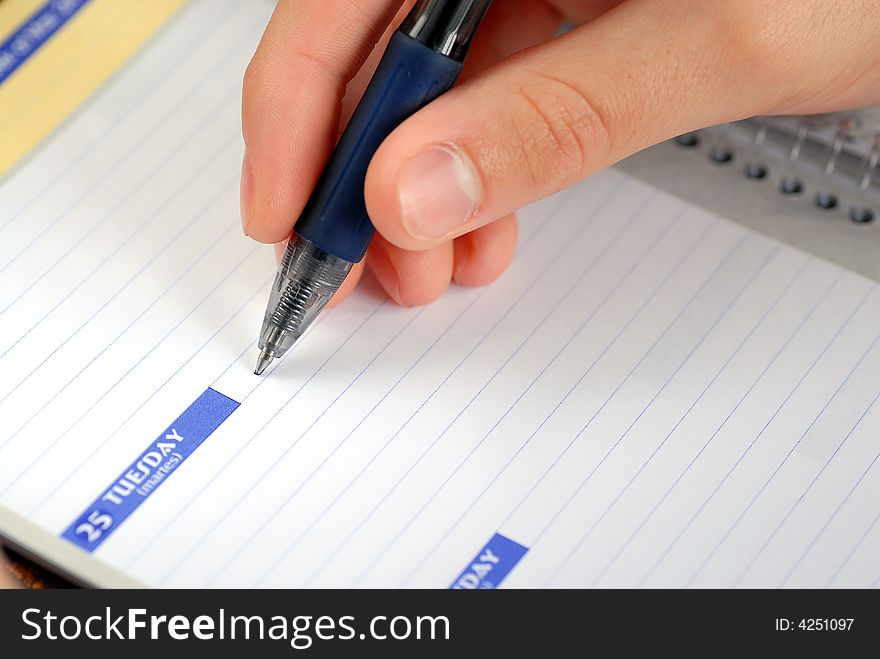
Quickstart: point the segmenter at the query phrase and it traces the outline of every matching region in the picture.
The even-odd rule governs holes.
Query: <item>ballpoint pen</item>
[[[354,264],[363,259],[375,231],[366,211],[364,196],[364,182],[370,161],[383,140],[407,118],[449,89],[458,78],[469,46],[492,0],[419,0],[392,37],[371,81],[297,222],[274,281],[259,338],[260,352],[254,374],[261,375],[272,361],[284,355],[315,319],[342,283]]]

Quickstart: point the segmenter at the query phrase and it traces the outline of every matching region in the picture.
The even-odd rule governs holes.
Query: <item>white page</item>
[[[147,585],[174,586],[878,586],[880,543],[880,405],[880,297],[873,282],[733,224],[611,169],[523,211],[520,250],[509,272],[486,290],[454,288],[437,303],[418,309],[395,308],[370,277],[262,378],[253,377],[254,344],[274,267],[272,253],[240,235],[236,184],[241,152],[238,112],[241,75],[270,11],[269,3],[207,2],[195,1],[80,113],[0,185],[0,533],[22,517],[59,539],[68,531],[87,557]],[[152,481],[123,496],[110,490],[146,452],[163,442],[193,447],[184,411],[210,387],[224,419],[184,460],[141,463]],[[92,511],[97,541],[80,525]],[[139,504],[123,515],[115,499]]]

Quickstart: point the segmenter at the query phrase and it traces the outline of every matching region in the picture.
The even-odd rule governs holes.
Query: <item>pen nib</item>
[[[256,365],[254,372],[255,375],[262,375],[265,370],[268,366],[273,360],[273,356],[269,353],[264,350],[261,350]]]

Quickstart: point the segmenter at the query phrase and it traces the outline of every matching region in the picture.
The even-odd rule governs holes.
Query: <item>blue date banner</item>
[[[92,552],[100,546],[193,452],[239,407],[239,403],[210,388],[197,399],[130,465],[103,492],[62,534],[64,538],[88,552]]]

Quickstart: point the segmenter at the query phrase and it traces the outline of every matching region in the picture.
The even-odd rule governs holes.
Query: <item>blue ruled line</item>
[[[230,466],[234,463],[237,456],[258,437],[305,388],[370,320],[388,301],[387,297],[381,300],[361,322],[334,350],[324,361],[273,414],[235,453],[217,472],[217,478]],[[199,539],[190,550],[190,555],[202,545],[217,526],[224,520],[225,516],[216,521]],[[182,563],[176,563],[158,582],[163,583],[180,567]],[[258,483],[254,481],[238,501],[237,506]],[[209,485],[211,481],[205,483],[193,499],[194,502]],[[293,448],[296,441],[286,449],[284,456]],[[340,393],[330,406],[330,407],[344,394]],[[374,362],[378,355],[377,354],[370,363]],[[355,382],[353,381],[347,386],[350,387]],[[329,407],[324,410],[322,416],[329,408]],[[298,441],[304,435],[300,435]]]
[[[685,303],[670,322],[651,344],[611,393],[585,423],[581,427],[570,442],[566,450],[581,438],[592,425],[593,421],[599,416],[655,349],[721,270],[739,251],[750,234],[744,233],[728,251],[724,258]],[[563,513],[623,439],[622,435],[610,448],[559,508],[544,525],[530,544],[533,545],[541,539],[558,518]],[[647,305],[691,255],[699,240],[690,249],[675,266],[675,270],[669,273],[666,277],[654,290],[644,304],[632,318],[631,323]],[[503,522],[502,526],[507,523],[516,511],[553,470],[564,455],[564,451],[545,471],[541,478],[535,483]]]
[[[789,335],[757,377],[737,402],[697,453],[655,504],[603,569],[599,576],[600,580],[616,562],[630,545],[683,478],[687,475],[692,467],[721,431],[739,408],[789,345],[831,290],[830,286],[825,294],[816,301],[812,308]]]
[[[52,258],[48,266],[22,291],[13,297],[0,311],[0,317],[32,290],[61,263],[74,252],[112,218],[145,187],[147,183],[167,169],[168,163],[188,146],[191,141],[204,130],[205,124],[201,124],[184,139],[115,205],[90,227],[84,230],[62,255]],[[203,169],[219,158],[223,151],[236,143],[237,137],[229,137],[214,151],[196,167],[191,175],[167,197],[120,242],[116,243],[111,250],[89,274],[74,287],[67,295],[71,295],[96,272],[115,256],[115,252],[133,239],[156,219],[162,216],[162,212],[184,192],[192,181],[202,173]],[[58,222],[66,215],[67,210],[44,228],[0,268],[0,274],[38,242]],[[25,333],[32,331],[47,316],[43,316],[36,324],[31,326]],[[14,342],[0,357],[4,356],[15,346]],[[234,95],[230,93],[224,100],[228,102]],[[62,303],[63,299],[48,312],[50,313]],[[223,103],[213,109],[219,111]],[[77,201],[67,209],[73,209]],[[25,335],[21,335],[16,341],[17,342]],[[210,112],[204,119],[210,118]]]
[[[68,387],[80,377],[144,316],[158,303],[197,265],[206,257],[229,232],[225,232],[213,243],[182,273],[145,309],[140,313],[111,341],[58,390],[43,406],[47,407],[66,391]],[[179,322],[152,348],[96,401],[86,411],[83,415],[44,449],[27,466],[22,468],[16,477],[0,489],[0,497],[8,491],[45,455],[89,412],[137,366],[171,335],[183,321],[190,317],[191,311]],[[43,407],[32,414],[3,444],[2,448],[8,444],[23,430],[43,412]],[[239,263],[233,271],[234,272],[252,255],[257,251],[253,249]],[[219,288],[219,284],[210,290],[209,296]],[[230,277],[226,277],[221,284]],[[93,316],[86,324],[94,318]]]
[[[342,390],[324,410],[313,420],[268,468],[260,478],[252,483],[234,506],[233,510],[246,500],[263,479],[276,469],[305,436],[309,433],[342,398],[374,365],[377,361],[398,339],[425,311],[427,307],[422,307],[409,318],[369,361],[355,377]],[[278,514],[300,490],[310,478],[309,477],[295,488],[288,497],[281,502],[244,542],[231,557],[226,560],[209,578],[207,583],[212,584],[217,577],[234,561],[238,554],[243,553],[252,543],[276,518]],[[268,422],[247,442],[250,443],[267,426]],[[202,538],[208,538],[218,524],[215,524]]]
[[[824,588],[831,588],[833,584],[838,578],[843,570],[850,562],[873,530],[880,522],[880,513],[878,513],[862,534],[846,556],[826,582]],[[864,478],[880,457],[880,453],[878,453],[865,471],[832,515],[831,519],[825,524],[819,534],[821,536],[837,513],[849,499],[852,494]],[[874,588],[880,580],[880,575],[878,575],[878,580],[873,583]]]
[[[30,509],[29,516],[34,516],[71,478],[74,474],[103,449],[106,444],[132,419],[139,410],[143,408],[181,372],[188,365],[253,301],[257,294],[265,290],[272,280],[271,276],[262,282],[258,288],[246,299],[230,317],[226,320],[179,366],[169,375],[161,385],[153,390],[151,394],[126,417],[124,421],[108,434],[74,467],[63,477]],[[232,360],[221,375],[214,379],[215,384],[249,350],[253,348],[257,341],[253,341]],[[111,386],[111,391],[116,386],[146,359],[149,353],[141,358],[123,377]],[[57,437],[54,443],[59,441],[77,424],[74,424]],[[105,397],[103,396],[90,407],[90,411]],[[321,318],[313,326],[320,324]],[[276,364],[282,361],[276,359]],[[33,468],[35,462],[28,468]]]
[[[570,337],[507,408],[503,414],[464,457],[453,471],[444,481],[419,512],[423,510],[440,492],[507,418],[572,343],[579,338],[595,317],[614,296],[623,285],[681,218],[681,214],[677,213],[678,217],[669,223],[664,229],[633,262],[631,266],[607,293],[599,303],[581,323]],[[539,425],[532,435],[525,441],[480,492],[476,498],[431,547],[425,557],[404,579],[403,584],[408,583],[415,575],[419,567],[430,559],[465,516],[475,506],[502,474],[512,461],[583,381],[653,299],[655,295],[677,271],[694,250],[714,228],[714,224],[710,224],[691,246],[678,263],[671,269],[601,352],[589,365],[574,384]]]
[[[534,276],[529,284],[483,336],[474,345],[422,402],[406,420],[388,439],[361,469],[324,509],[317,519],[300,535],[288,549],[288,552],[292,551],[303,537],[310,532],[316,523],[327,514],[374,463],[410,423],[459,370],[501,323],[539,282],[554,263],[554,259],[550,259],[541,271]],[[529,237],[529,245],[535,236],[540,235],[541,229],[554,219],[574,194],[570,191],[564,198],[532,232]],[[606,195],[598,206],[590,221],[584,223],[567,242],[570,246],[580,234],[613,197],[616,190],[623,185],[619,184]],[[310,583],[359,529],[360,525],[347,536],[335,551],[331,552],[322,564],[309,578]],[[525,251],[526,245],[521,250]]]
[[[94,313],[87,318],[68,336],[64,339],[43,359],[36,364],[26,376],[22,379],[0,398],[0,405],[39,370],[42,366],[75,337],[134,282],[140,278],[157,260],[166,254],[168,250],[208,212],[227,190],[225,186],[212,200],[188,222],[183,225],[160,249],[156,251],[144,265],[109,296]],[[153,303],[134,319],[130,325],[118,335],[114,342],[158,302],[187,274],[224,238],[228,235],[232,227],[238,225],[239,221],[237,217],[228,230],[219,235],[172,283],[169,287],[155,298]],[[27,335],[24,335],[0,356],[0,359],[13,349]],[[110,347],[112,343],[105,346],[102,350],[92,361],[96,359]],[[228,185],[232,185],[235,180],[230,180]]]
[[[776,352],[773,357],[705,443],[652,509],[647,517],[642,520],[634,535],[640,531],[668,496],[703,454],[705,450],[714,440],[776,362],[779,357],[789,346],[793,340],[820,307],[841,280],[844,273],[842,269],[821,295],[816,300],[810,309]],[[737,467],[742,461],[770,424],[791,398],[850,321],[860,307],[861,303],[844,322],[819,354],[811,363],[793,388],[771,416],[762,429],[695,512],[671,542],[654,562],[649,570],[641,579],[638,585],[642,587],[649,580],[688,531]]]
[[[300,340],[282,357],[274,362],[266,373],[252,389],[242,397],[240,402],[244,404],[253,393],[269,380],[276,370],[288,359],[302,347],[306,337],[328,317],[333,313],[333,308],[324,312],[310,327]],[[255,339],[241,351],[214,380],[215,384],[221,380],[244,355],[253,350],[257,343]],[[170,515],[165,525],[156,532],[155,537],[162,537],[170,526],[177,520],[177,515]],[[243,450],[243,446],[215,473],[218,478]],[[190,503],[195,502],[211,482],[215,482],[216,477],[205,483],[190,499]],[[141,554],[135,554],[123,567],[127,570],[139,558]],[[114,435],[130,420],[134,413],[131,414],[108,438]],[[317,371],[298,388],[297,395],[317,373]],[[258,293],[271,283],[273,276],[259,288]],[[324,363],[321,368],[342,348],[341,344],[333,354]],[[156,390],[161,390],[170,380],[170,376],[163,385]],[[156,391],[147,399],[147,403],[154,396]],[[255,297],[256,293],[248,300],[248,304]],[[384,301],[377,306],[376,310],[383,305]],[[217,333],[208,340],[213,340]],[[352,335],[358,331],[355,330]]]
[[[541,329],[548,318],[555,314],[609,252],[611,247],[626,234],[627,230],[636,223],[655,195],[651,193],[630,216],[579,275],[569,285],[547,313],[544,319],[534,327],[464,406],[435,438],[382,499],[379,506],[395,491],[459,420]],[[396,543],[463,465],[462,460],[434,492],[404,524],[394,536],[360,573],[355,583],[359,584],[372,570],[390,547]],[[536,380],[559,356],[566,347],[583,329],[608,298],[595,307],[569,340],[557,352],[545,368],[536,376]],[[653,247],[670,229],[681,218],[674,218],[661,230]],[[638,258],[621,279],[626,279],[639,264]],[[506,415],[506,411],[489,432],[493,431]],[[378,507],[370,511],[370,517],[375,511]],[[643,258],[651,248],[642,254]]]
[[[566,505],[570,504],[580,494],[590,481],[594,473],[598,471],[654,404],[708,338],[713,336],[721,321],[725,319],[732,308],[739,303],[743,295],[764,271],[769,263],[779,252],[781,248],[781,243],[770,252],[758,269],[755,270],[745,283],[725,305],[720,312],[648,402],[603,456],[587,477],[579,486],[568,500]],[[548,579],[547,583],[553,580],[573,559],[641,472],[640,468],[615,496],[610,503],[580,537],[576,544],[569,550]],[[665,438],[649,456],[642,466],[644,468],[664,444]]]
[[[59,215],[51,223],[56,223],[69,213],[104,181],[105,177],[120,167],[137,153],[142,145],[159,131],[164,123],[180,114],[186,102],[197,97],[197,93],[210,81],[210,77],[204,77],[188,87],[183,95],[176,99],[168,110],[146,128],[143,132],[124,154],[114,161],[93,184],[83,190],[75,200]],[[60,171],[25,202],[5,217],[0,216],[0,233],[19,218],[50,190],[69,174],[79,171],[83,166],[83,160],[103,144],[119,137],[117,133],[111,130],[102,132],[100,136],[91,142]],[[143,95],[133,98],[130,103],[119,115],[114,123],[114,128],[119,126],[122,120],[128,117],[130,112],[144,103],[148,96],[162,96],[165,92],[163,88],[167,83],[171,72],[180,66],[179,61],[174,60],[173,64],[155,78],[160,81],[157,86],[147,87]],[[227,75],[219,70],[234,57],[247,39],[243,38],[232,43],[224,51],[224,56],[212,62],[208,68],[220,76]],[[217,30],[220,26],[208,25],[207,30]]]
[[[814,418],[766,481],[754,496],[747,506],[736,519],[731,527],[713,549],[703,563],[705,565],[718,550],[723,542],[752,508],[773,480],[782,469],[819,420],[851,379],[853,375],[880,339],[878,335],[852,368],[829,399]],[[844,437],[807,486],[748,563],[741,571],[731,587],[737,587],[792,515],[854,432],[863,419],[880,397],[879,391],[867,408],[858,419],[856,423]]]
[[[764,436],[769,427],[797,392],[815,367],[841,335],[843,331],[862,308],[874,290],[873,285],[852,311],[816,359],[764,425],[706,500],[697,515],[691,521],[695,520],[733,473],[745,459],[752,449]],[[700,574],[714,555],[714,548],[703,560],[697,568],[690,576],[684,585],[689,588]],[[726,539],[754,502],[754,497],[748,505],[746,509],[734,522],[733,526],[729,527],[722,537]],[[754,496],[755,498],[760,495],[767,483],[766,481],[764,485]]]
[[[820,529],[808,544],[780,582],[778,588],[785,587],[797,569],[827,530],[840,511],[847,503],[880,458],[880,453],[877,453],[845,496],[838,505]],[[860,417],[841,443],[841,447],[856,430],[880,398],[880,392],[873,399],[868,407]],[[867,531],[851,551],[846,560],[838,569],[833,576],[832,581],[863,541]],[[826,462],[822,468],[823,472],[828,463]]]
[[[623,489],[607,508],[603,516],[607,515],[620,498],[624,495],[643,472],[666,443],[675,433],[683,422],[703,399],[722,374],[726,373],[728,367],[767,320],[783,298],[787,295],[795,283],[813,260],[809,257],[800,269],[796,272],[756,323],[736,347],[691,405],[687,409],[626,484]],[[604,576],[620,554],[629,545],[625,543],[592,581],[591,587],[595,587]]]

